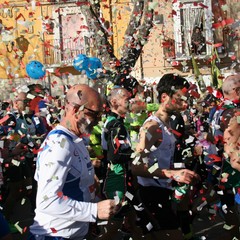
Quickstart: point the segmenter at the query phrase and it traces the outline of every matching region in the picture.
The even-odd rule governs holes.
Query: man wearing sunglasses
[[[95,192],[94,171],[89,155],[88,151],[84,143],[83,138],[89,135],[94,127],[100,119],[102,110],[102,102],[99,93],[92,88],[86,85],[79,84],[70,88],[66,95],[65,108],[65,112],[59,125],[48,134],[40,149],[37,159],[37,163],[35,177],[38,183],[36,214],[33,225],[30,227],[31,235],[28,240],[47,240],[52,239],[57,240],[70,239],[79,240],[83,239],[88,232],[89,222],[96,222],[97,219],[105,220],[115,213],[116,204],[114,200],[106,200],[94,203]]]

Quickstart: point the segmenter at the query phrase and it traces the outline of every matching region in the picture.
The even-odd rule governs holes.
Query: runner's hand
[[[193,171],[186,169],[183,169],[179,170],[174,170],[173,173],[173,179],[178,182],[180,183],[193,184],[197,183],[200,179],[200,176]]]
[[[97,212],[98,218],[102,220],[106,220],[108,219],[115,214],[118,208],[116,204],[115,200],[104,200],[97,203]]]

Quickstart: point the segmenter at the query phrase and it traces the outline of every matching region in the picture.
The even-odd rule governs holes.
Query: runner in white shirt
[[[30,227],[31,235],[28,240],[67,239],[82,240],[87,233],[89,222],[94,222],[98,219],[107,219],[115,213],[116,207],[114,200],[107,200],[96,203],[93,202],[95,189],[94,184],[94,169],[91,163],[88,151],[83,142],[83,137],[88,136],[93,128],[98,122],[101,116],[102,106],[102,102],[99,94],[92,88],[86,85],[74,85],[68,92],[66,98],[65,113],[59,126],[52,130],[46,138],[41,147],[38,156],[35,177],[38,183],[36,214],[33,225]]]

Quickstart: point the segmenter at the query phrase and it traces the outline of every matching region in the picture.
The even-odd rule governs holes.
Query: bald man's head
[[[93,128],[98,122],[101,118],[103,107],[102,100],[100,94],[94,89],[84,84],[78,84],[69,89],[66,95],[65,112],[60,124],[80,137],[87,136],[90,134]]]
[[[128,96],[129,98],[130,94],[125,88],[121,87],[116,87],[118,88],[113,88],[110,93],[108,97],[108,100],[111,101],[113,99],[124,98],[122,97]]]
[[[66,95],[66,104],[72,104],[83,105],[88,108],[90,108],[93,110],[99,111],[102,110],[102,100],[100,95],[96,90],[92,88],[87,85],[83,84],[77,84],[79,85],[75,85],[71,88],[69,90]]]
[[[231,75],[227,77],[224,81],[222,86],[222,90],[224,95],[224,98],[234,101],[233,100],[235,101],[240,99],[240,74],[234,74],[236,75]]]
[[[121,87],[117,87],[117,88],[112,89],[108,97],[108,101],[110,106],[111,111],[121,116],[126,114],[129,110],[129,99],[131,95],[126,89]]]

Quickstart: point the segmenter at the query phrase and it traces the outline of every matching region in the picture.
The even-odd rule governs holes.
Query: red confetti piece
[[[2,124],[8,120],[9,119],[9,115],[7,115],[0,120],[0,124]]]
[[[69,197],[64,195],[63,198],[65,200],[69,199],[67,198]]]
[[[63,197],[63,192],[58,192],[57,195],[59,198]]]
[[[221,23],[213,23],[212,26],[212,28],[216,29],[222,27]]]
[[[214,160],[212,161],[214,162],[221,162],[221,157],[218,156],[214,154],[209,154],[208,157]]]
[[[213,45],[215,46],[213,47],[217,48],[222,46],[224,44],[220,43],[217,43]]]
[[[53,233],[57,233],[57,230],[54,228],[50,228],[52,232]]]
[[[93,193],[95,191],[95,187],[94,184],[90,186],[89,185],[89,189],[90,193]]]
[[[185,86],[182,90],[183,93],[186,93],[188,90]]]
[[[171,132],[178,137],[182,136],[183,135],[179,132],[173,129],[171,129]]]
[[[195,98],[200,98],[200,94],[196,91],[192,90],[190,91],[190,95],[194,97]]]
[[[203,8],[209,9],[208,8],[208,6],[203,4],[204,3],[199,3],[198,5],[202,7]]]
[[[116,138],[115,141],[117,147],[114,152],[114,154],[116,154],[120,146],[120,143],[118,138]]]
[[[177,13],[175,10],[172,10],[172,15],[174,16],[175,15],[176,17]]]
[[[23,18],[24,22],[26,20],[22,13],[20,13],[15,19],[16,21],[21,18]]]

